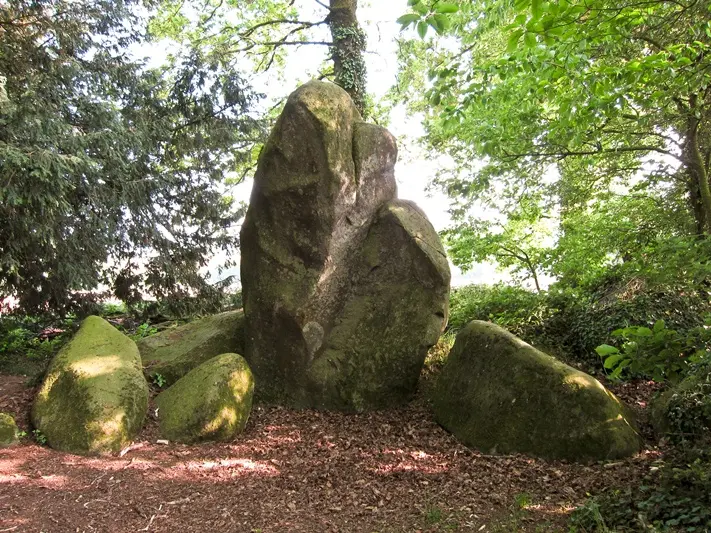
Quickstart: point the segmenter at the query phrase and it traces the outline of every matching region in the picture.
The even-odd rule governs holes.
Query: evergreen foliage
[[[252,145],[263,136],[262,128],[248,112],[258,98],[234,69],[219,71],[198,52],[190,52],[169,69],[151,68],[135,58],[135,51],[145,44],[146,9],[139,1],[87,0],[10,0],[0,5],[0,73],[6,80],[0,106],[0,297],[15,296],[24,310],[65,312],[78,305],[83,293],[103,285],[129,303],[139,300],[143,289],[159,298],[216,295],[218,289],[207,282],[201,269],[216,250],[229,254],[237,247],[237,232],[233,227],[242,213],[225,194],[224,177],[250,155]]]

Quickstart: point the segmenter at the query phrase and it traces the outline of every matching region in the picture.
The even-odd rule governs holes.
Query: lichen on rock
[[[49,447],[73,453],[89,455],[116,452],[131,442],[141,428],[147,410],[148,396],[148,386],[142,372],[140,356],[135,343],[102,318],[91,315],[84,320],[79,330],[69,343],[60,350],[51,363],[35,400],[32,411],[32,423],[46,437]]]
[[[160,430],[163,437],[169,440],[186,443],[205,441],[226,441],[243,431],[251,412],[254,381],[251,371],[245,360],[239,354],[227,353],[215,357],[198,366],[156,397]]]
[[[525,453],[551,459],[586,460],[626,458],[640,450],[641,442],[631,414],[620,401],[597,380],[537,350],[498,326],[487,322],[473,321],[460,332],[438,379],[433,399],[436,420],[465,444],[489,453]]]
[[[244,313],[240,310],[222,313],[193,321],[176,328],[167,330],[152,336],[139,340],[137,344],[141,355],[145,371],[148,376],[159,374],[168,386],[204,362],[220,354],[227,353],[244,353]]]

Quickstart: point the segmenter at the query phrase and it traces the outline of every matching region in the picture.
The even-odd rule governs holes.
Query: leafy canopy
[[[428,47],[409,42],[403,46],[399,99],[426,113],[426,146],[447,154],[455,166],[438,177],[437,184],[451,196],[457,225],[450,238],[461,264],[497,256],[493,251],[526,243],[526,256],[539,256],[537,270],[576,279],[574,255],[586,246],[597,265],[615,265],[635,259],[643,263],[650,247],[666,246],[668,239],[685,239],[690,250],[695,234],[708,234],[711,217],[711,194],[708,180],[711,157],[711,13],[708,3],[700,1],[615,2],[600,0],[543,2],[531,1],[474,0],[460,2],[457,13],[445,14],[447,39],[434,39]],[[518,221],[524,209],[531,223],[515,232],[505,226],[487,224],[491,211]],[[435,7],[419,2],[401,22],[418,25],[431,19]],[[553,228],[556,236],[547,253],[540,253],[540,244]],[[529,233],[537,227],[544,229],[535,240]],[[629,237],[630,230],[640,233],[639,242]],[[644,219],[635,210],[643,204]],[[634,198],[650,197],[646,204]]]

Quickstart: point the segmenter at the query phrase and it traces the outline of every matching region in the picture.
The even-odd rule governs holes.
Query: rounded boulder
[[[4,413],[0,413],[0,448],[3,448],[11,446],[15,444],[19,441],[19,431],[14,419],[11,415]]]
[[[156,397],[160,430],[163,437],[172,441],[187,443],[206,441],[228,441],[244,430],[251,411],[254,386],[254,381],[251,370],[242,356],[232,353],[227,353],[212,358],[189,372],[170,387]]]
[[[623,404],[597,380],[539,351],[498,326],[488,322],[472,321],[460,332],[438,380],[433,399],[436,420],[465,444],[487,453],[524,453],[549,459],[588,460],[619,459],[639,452],[641,441],[630,414]]]
[[[45,436],[50,447],[77,454],[92,455],[117,452],[130,443],[140,430],[147,411],[148,399],[148,385],[143,375],[140,356],[135,343],[102,318],[91,315],[85,319],[74,337],[53,359],[36,397],[32,412],[32,424]]]
[[[142,339],[137,342],[147,376],[160,375],[166,384],[172,384],[196,367],[219,354],[236,352],[244,353],[244,314],[242,310],[236,310],[205,317]]]

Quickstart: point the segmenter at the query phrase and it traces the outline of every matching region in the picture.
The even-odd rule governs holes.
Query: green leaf
[[[531,48],[535,46],[537,42],[535,34],[530,32],[526,32],[524,36],[524,41],[525,45],[527,48]]]
[[[665,329],[665,321],[662,319],[656,321],[653,327],[653,331],[656,333],[661,331]]]
[[[404,27],[406,27],[415,22],[419,21],[421,17],[419,14],[411,13],[402,16],[397,19],[396,22]]]
[[[437,13],[441,13],[446,14],[455,13],[459,11],[459,7],[456,4],[448,2],[440,2],[434,8]]]
[[[651,329],[647,327],[638,327],[635,333],[637,336],[644,337],[650,337],[654,334],[653,333]]]
[[[599,356],[604,357],[608,356],[612,354],[618,354],[619,352],[618,348],[605,344],[598,346],[595,350]]]
[[[613,354],[606,358],[604,363],[604,367],[607,369],[611,369],[615,367],[623,358],[624,357],[620,354]]]
[[[629,364],[629,360],[625,360],[617,366],[614,370],[609,376],[612,379],[619,379],[626,366]]]
[[[531,9],[532,7],[532,15],[534,19],[536,19],[540,18],[542,13],[541,4],[542,4],[541,0],[532,0]]]
[[[432,21],[430,23],[435,29],[439,34],[443,34],[450,27],[450,23],[449,18],[444,15],[436,14],[431,17]]]
[[[418,13],[423,16],[427,15],[430,11],[428,7],[421,3],[417,3],[411,7]]]
[[[429,25],[430,26],[439,34],[441,35],[444,31],[438,20],[433,16],[429,16],[426,20]]]
[[[420,37],[420,38],[424,39],[427,33],[428,28],[429,26],[427,22],[428,21],[422,20],[417,24],[417,31]]]
[[[517,49],[519,40],[523,34],[525,30],[519,29],[510,34],[507,43],[507,53],[513,53]]]

